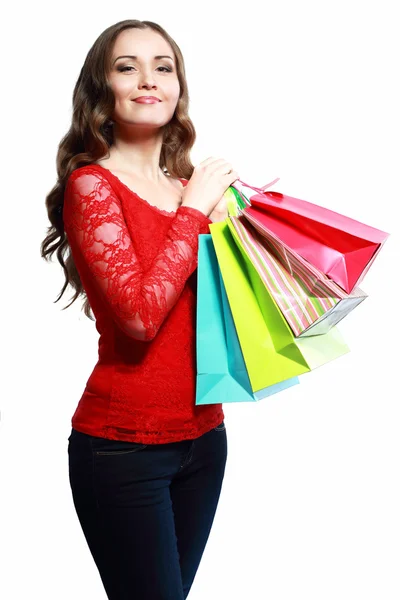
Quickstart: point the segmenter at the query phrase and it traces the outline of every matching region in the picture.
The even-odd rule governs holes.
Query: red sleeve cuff
[[[204,233],[203,229],[207,229],[206,233],[209,233],[208,225],[213,222],[203,213],[199,210],[192,207],[186,206],[180,206],[177,211],[177,214],[181,213],[190,215],[194,217],[199,221],[200,229],[200,233]]]

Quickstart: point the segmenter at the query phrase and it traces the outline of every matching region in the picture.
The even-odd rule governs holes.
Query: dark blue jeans
[[[112,600],[182,600],[187,598],[209,536],[219,500],[227,457],[227,438],[224,421],[219,425],[196,439],[162,444],[147,444],[110,440],[81,433],[72,428],[68,446],[70,482],[75,509],[89,548],[97,567],[108,598]]]

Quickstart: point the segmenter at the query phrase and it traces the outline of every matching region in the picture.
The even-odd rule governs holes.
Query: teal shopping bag
[[[253,390],[249,379],[228,300],[216,256],[212,239],[210,234],[200,234],[199,239],[198,266],[196,344],[197,366],[196,405],[235,402],[257,401],[290,387],[300,382],[297,376],[259,390]]]

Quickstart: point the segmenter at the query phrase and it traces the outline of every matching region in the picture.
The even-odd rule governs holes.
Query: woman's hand
[[[233,168],[231,164],[223,159],[217,159],[210,157],[194,167],[192,174],[186,186],[181,206],[185,206],[195,208],[201,211],[209,218],[216,208],[215,218],[221,218],[223,202],[221,202],[222,196],[234,181],[238,180],[239,174]]]
[[[224,195],[215,207],[211,214],[209,215],[209,219],[213,222],[218,222],[223,221],[228,217],[228,213],[227,200],[225,196],[226,195]]]

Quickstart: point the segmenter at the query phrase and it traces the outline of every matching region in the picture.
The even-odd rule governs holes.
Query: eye
[[[133,69],[135,67],[128,66],[124,66],[126,67],[122,67],[118,68],[119,73],[120,72],[123,72],[129,69]],[[159,69],[163,69],[166,70],[162,72],[172,72],[172,69],[169,67],[168,67],[161,66],[157,68]]]

